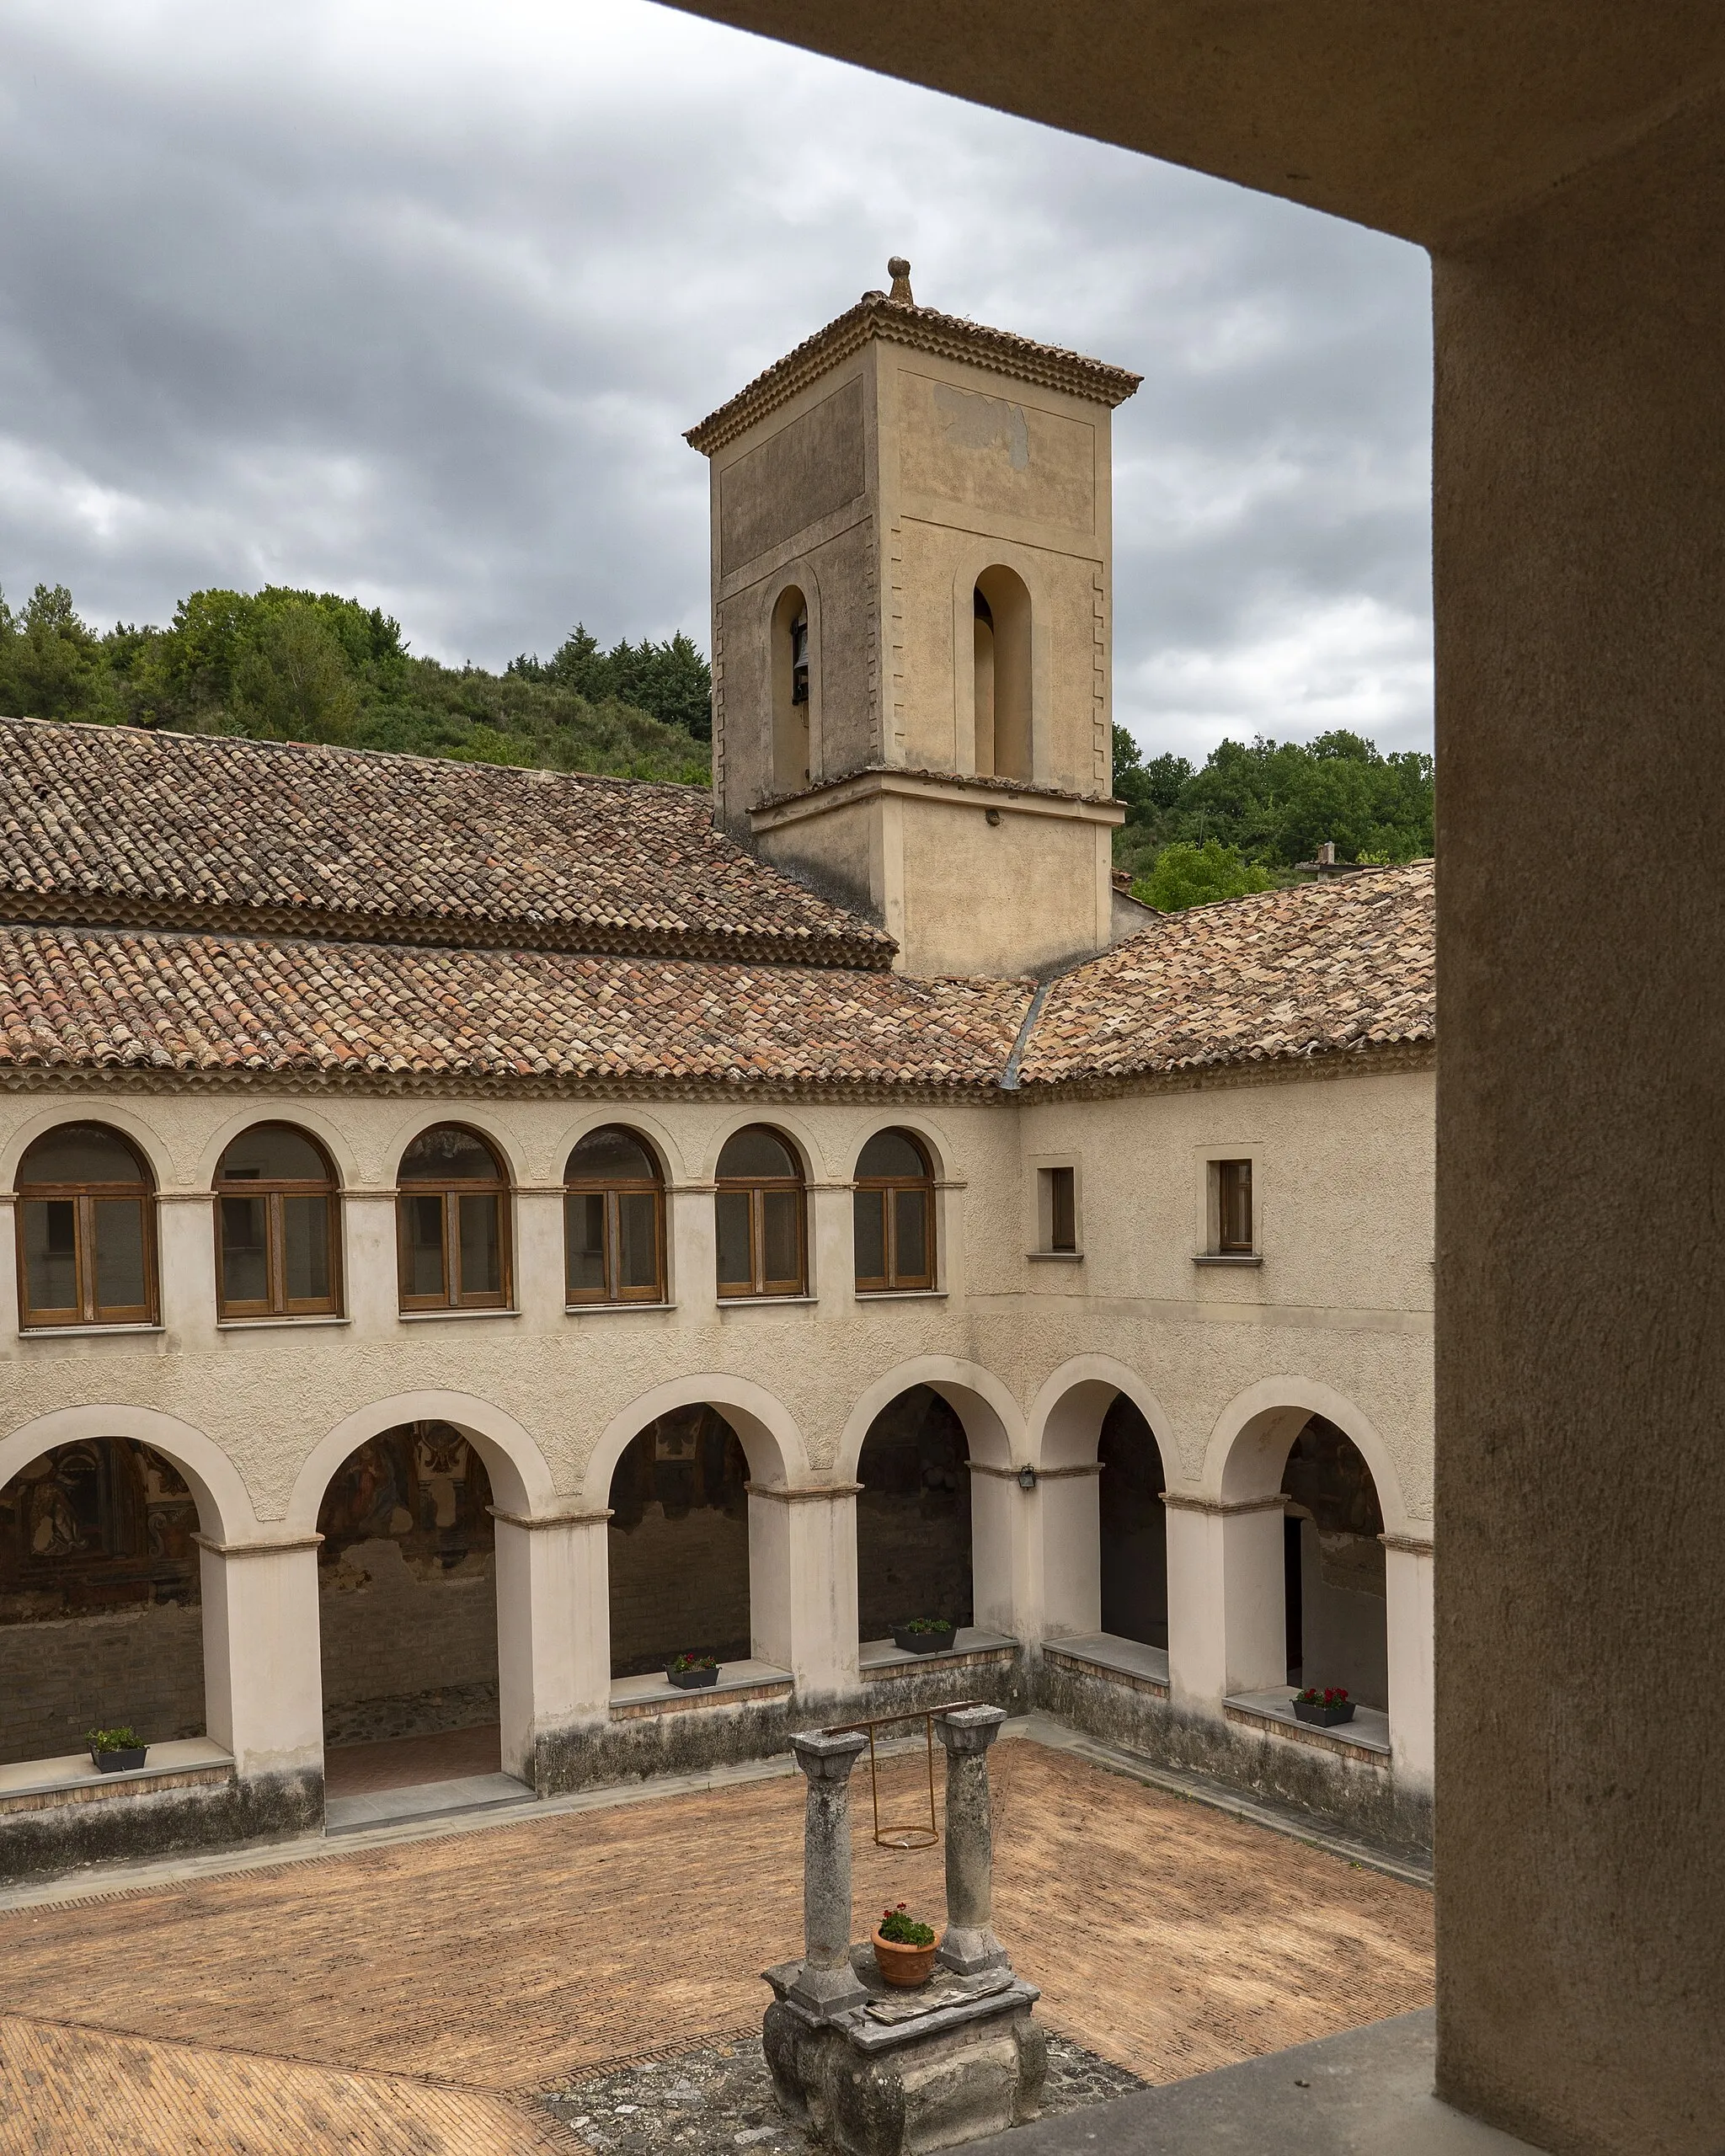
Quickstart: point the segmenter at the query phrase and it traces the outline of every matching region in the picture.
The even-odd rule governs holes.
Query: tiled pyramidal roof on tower
[[[878,927],[828,903],[712,828],[708,797],[694,788],[290,744],[0,719],[0,908],[13,920],[227,928],[296,935],[527,947],[887,969],[895,947]]]

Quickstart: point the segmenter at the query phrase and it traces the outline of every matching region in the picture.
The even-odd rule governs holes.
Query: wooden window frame
[[[1214,1164],[1216,1198],[1216,1252],[1223,1256],[1247,1256],[1256,1254],[1256,1223],[1253,1164],[1251,1157],[1217,1160]],[[1244,1241],[1230,1237],[1231,1185],[1243,1183],[1246,1237]]]
[[[341,1315],[343,1305],[342,1249],[340,1190],[324,1148],[296,1125],[283,1125],[311,1147],[324,1162],[323,1178],[259,1178],[225,1182],[219,1166],[214,1185],[217,1315],[223,1320]],[[260,1197],[266,1202],[265,1256],[266,1296],[264,1299],[229,1300],[225,1291],[226,1264],[223,1199],[232,1197]],[[290,1298],[286,1293],[286,1199],[294,1197],[323,1197],[326,1201],[326,1261],[330,1291],[323,1298]]]
[[[913,1147],[925,1165],[921,1177],[884,1177],[857,1175],[853,1186],[853,1262],[855,1249],[855,1220],[864,1200],[873,1198],[881,1212],[882,1246],[886,1265],[885,1276],[856,1275],[855,1286],[857,1294],[929,1292],[937,1286],[937,1246],[934,1179],[925,1148],[912,1133],[895,1129],[895,1132]],[[924,1230],[920,1271],[908,1273],[902,1265],[898,1246],[898,1208],[892,1201],[895,1192],[919,1191],[924,1198]]]
[[[569,1175],[566,1168],[564,1190],[565,1307],[636,1304],[664,1304],[667,1299],[666,1212],[663,1177],[656,1173],[649,1178],[587,1177]],[[654,1203],[655,1281],[649,1287],[625,1287],[619,1279],[621,1244],[620,1201],[624,1196],[651,1195]],[[569,1235],[571,1201],[600,1195],[604,1200],[601,1264],[603,1283],[598,1289],[576,1289],[569,1276]],[[655,1156],[645,1140],[623,1125],[601,1126],[602,1129],[615,1129],[653,1161]]]
[[[806,1177],[801,1171],[790,1177],[718,1177],[715,1184],[715,1214],[718,1197],[743,1194],[748,1198],[750,1264],[750,1280],[748,1285],[716,1281],[718,1296],[724,1301],[808,1294],[808,1215]],[[795,1193],[798,1269],[795,1279],[770,1280],[765,1276],[766,1197],[783,1191]],[[799,1157],[795,1148],[777,1130],[760,1125],[796,1160]]]
[[[159,1323],[156,1193],[141,1164],[138,1179],[125,1182],[44,1183],[19,1182],[15,1195],[15,1236],[20,1331]],[[26,1242],[26,1209],[33,1203],[66,1203],[73,1204],[73,1262],[77,1303],[67,1308],[36,1309],[31,1305]],[[96,1206],[103,1202],[131,1201],[140,1206],[145,1299],[142,1304],[103,1307],[97,1303]]]
[[[510,1198],[512,1189],[489,1139],[466,1126],[456,1125],[482,1145],[497,1171],[492,1178],[402,1178],[398,1171],[397,1193],[398,1303],[402,1313],[512,1308],[512,1248]],[[497,1207],[500,1285],[497,1291],[467,1292],[461,1284],[459,1259],[459,1199],[489,1196]],[[411,1277],[411,1242],[409,1207],[412,1202],[430,1198],[441,1200],[443,1292],[435,1295],[410,1295],[405,1284]]]

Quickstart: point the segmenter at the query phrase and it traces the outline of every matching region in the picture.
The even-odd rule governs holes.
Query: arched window
[[[801,1167],[796,1154],[776,1132],[754,1125],[735,1134],[725,1145],[718,1161],[716,1215],[718,1293],[722,1298],[804,1294],[806,1283],[804,1193]]]
[[[776,794],[800,791],[809,786],[810,772],[811,659],[809,609],[804,593],[793,585],[782,593],[773,609],[772,643],[772,787]]]
[[[927,1158],[919,1141],[905,1130],[891,1129],[876,1134],[864,1147],[857,1164],[853,1204],[856,1285],[859,1293],[932,1289],[935,1277],[933,1184]]]
[[[21,1326],[29,1327],[155,1322],[157,1308],[152,1184],[146,1166],[130,1144],[109,1129],[93,1123],[61,1124],[31,1145],[19,1166],[18,1197]]]
[[[975,770],[979,776],[999,776],[1028,783],[1033,776],[1031,744],[1031,604],[1027,587],[1013,570],[998,565],[983,572],[974,590]]]
[[[566,1299],[570,1304],[665,1300],[664,1193],[657,1161],[643,1142],[627,1129],[613,1126],[590,1132],[578,1143],[569,1158],[565,1173]]]
[[[421,1134],[406,1149],[399,1170],[398,1221],[400,1301],[404,1310],[506,1306],[510,1289],[505,1177],[497,1157],[484,1140],[466,1128],[445,1123]]]
[[[218,1312],[224,1318],[334,1314],[339,1303],[339,1251],[334,1177],[323,1150],[304,1133],[286,1123],[266,1123],[254,1126],[232,1142],[222,1155],[216,1179]]]

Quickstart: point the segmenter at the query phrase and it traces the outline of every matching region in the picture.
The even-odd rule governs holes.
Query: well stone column
[[[960,1708],[937,1718],[935,1726],[947,1754],[945,1857],[948,1926],[939,1957],[943,1964],[962,1975],[1007,1965],[1008,1956],[990,1927],[991,1913],[992,1828],[987,1755],[1006,1717],[1005,1710],[992,1705]]]
[[[793,1754],[806,1779],[804,1849],[804,1958],[788,1989],[791,2001],[820,2019],[828,2020],[861,2004],[867,1995],[851,1967],[852,1872],[848,1801],[851,1772],[868,1740],[859,1732],[841,1733],[803,1732],[792,1737]]]

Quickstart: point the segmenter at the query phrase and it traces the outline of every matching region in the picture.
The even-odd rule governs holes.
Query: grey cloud
[[[1219,736],[1356,723],[1390,747],[1429,739],[1426,270],[1415,252],[1275,202],[638,5],[280,4],[242,11],[183,0],[65,10],[17,0],[0,34],[0,585],[63,580],[95,618],[160,619],[188,587],[273,579],[355,591],[398,613],[417,648],[496,664],[521,648],[549,649],[579,614],[605,636],[705,630],[705,472],[680,431],[883,275],[888,252],[908,253],[924,301],[1132,366],[1147,378],[1117,419],[1117,707],[1149,746],[1200,754]]]

